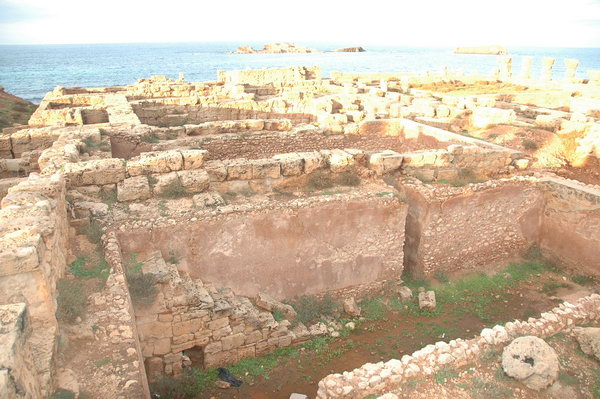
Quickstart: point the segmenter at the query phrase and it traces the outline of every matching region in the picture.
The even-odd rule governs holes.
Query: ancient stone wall
[[[259,86],[264,85],[282,83],[288,84],[299,81],[308,80],[321,80],[321,74],[320,67],[315,66],[311,67],[293,67],[266,69],[218,71],[218,81],[228,84],[246,84]]]
[[[600,242],[600,189],[596,186],[587,186],[575,181],[558,178],[547,178],[542,180],[540,185],[544,193],[545,203],[541,228],[540,246],[544,254],[571,268],[586,274],[600,275],[600,258],[599,254]]]
[[[594,294],[580,299],[573,304],[566,302],[548,312],[542,313],[540,318],[531,318],[527,321],[515,321],[482,330],[478,336],[468,340],[458,339],[426,346],[410,355],[405,355],[400,359],[395,359],[374,364],[368,363],[359,368],[339,374],[331,374],[320,381],[317,398],[322,399],[342,398],[347,399],[361,399],[367,396],[387,393],[400,390],[403,383],[435,374],[442,367],[461,367],[478,360],[486,351],[503,346],[518,337],[532,335],[543,338],[547,338],[568,328],[592,322],[600,319],[600,295]]]
[[[406,225],[405,268],[416,275],[432,275],[437,271],[448,273],[469,270],[480,270],[501,261],[521,254],[538,241],[539,228],[543,202],[542,194],[528,182],[513,178],[502,181],[495,181],[461,188],[441,187],[403,182],[399,188],[404,191],[410,205]]]
[[[0,397],[7,399],[31,399],[42,398],[47,392],[47,387],[36,372],[30,340],[32,329],[27,311],[26,303],[15,303],[6,305],[0,305]]]
[[[122,247],[128,252],[142,252],[151,241],[164,255],[172,251],[188,261],[185,269],[192,277],[210,281],[217,285],[230,288],[240,295],[253,296],[260,292],[282,299],[305,294],[313,294],[400,276],[402,272],[404,232],[407,205],[390,196],[372,196],[365,198],[356,197],[345,201],[333,201],[325,197],[314,197],[261,208],[251,207],[248,212],[237,212],[179,226],[175,235],[172,227],[157,228],[152,231],[138,231],[121,234]]]
[[[134,111],[143,123],[154,126],[180,126],[185,124],[191,125],[222,120],[270,119],[290,119],[294,124],[303,123],[309,123],[315,120],[314,116],[308,113],[288,112],[284,103],[278,110],[269,105],[262,107],[264,109],[256,109],[259,107],[253,102],[249,102],[247,108],[240,108],[235,106],[235,104],[228,104],[224,106],[173,105],[166,106],[162,105],[157,106],[146,103],[137,103],[132,104]]]
[[[30,175],[28,179],[10,188],[7,196],[2,199],[0,213],[3,228],[0,232],[0,304],[25,303],[30,317],[31,332],[30,344],[34,366],[29,372],[39,381],[39,386],[32,391],[41,390],[44,397],[52,389],[53,367],[53,359],[56,349],[57,322],[55,316],[55,289],[56,281],[63,275],[66,265],[68,227],[65,196],[65,185],[63,177],[57,174],[52,176],[44,177]]]

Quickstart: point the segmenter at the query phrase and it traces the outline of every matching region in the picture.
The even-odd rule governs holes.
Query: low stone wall
[[[480,270],[492,264],[521,254],[538,241],[539,227],[543,203],[542,195],[533,183],[524,178],[513,178],[462,187],[443,187],[432,185],[415,184],[405,181],[399,182],[399,189],[404,191],[410,205],[406,224],[405,267],[414,274],[431,276],[437,271],[450,272]]]
[[[586,274],[600,276],[600,258],[599,254],[600,242],[600,188],[596,186],[591,186],[567,179],[549,177],[541,180],[540,186],[544,193],[545,203],[541,227],[540,246],[544,254],[557,260],[568,267]]]
[[[252,101],[247,101],[235,103],[231,102],[221,104],[197,105],[159,105],[145,101],[132,104],[133,109],[142,123],[154,126],[178,126],[218,121],[244,120],[251,119],[289,119],[294,124],[314,122],[315,117],[309,113],[300,113],[288,108],[285,103],[259,103]]]
[[[526,321],[515,321],[482,330],[478,336],[470,340],[456,339],[447,343],[442,341],[426,346],[410,355],[404,355],[400,360],[396,359],[374,364],[368,363],[359,368],[339,374],[331,374],[320,381],[317,395],[318,399],[332,399],[336,398],[353,399],[361,399],[367,396],[401,391],[403,384],[409,381],[433,375],[442,367],[461,367],[476,361],[487,351],[507,344],[518,337],[531,335],[547,338],[568,328],[600,320],[600,295],[594,294],[571,304],[566,302],[548,312],[542,313],[539,319],[530,318]]]
[[[218,81],[228,84],[245,84],[259,86],[281,83],[292,84],[297,81],[312,80],[321,80],[321,72],[319,66],[304,67],[300,66],[295,67],[291,67],[267,69],[243,70],[218,71]]]

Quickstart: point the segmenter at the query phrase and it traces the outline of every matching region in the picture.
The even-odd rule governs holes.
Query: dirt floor
[[[593,157],[589,157],[583,165],[576,167],[570,165],[554,170],[555,173],[563,177],[580,181],[587,184],[600,185],[600,159]]]
[[[200,394],[197,398],[215,398],[260,399],[287,398],[293,392],[306,394],[311,398],[315,398],[318,381],[328,374],[351,370],[365,363],[384,361],[414,352],[424,346],[442,340],[446,341],[460,337],[467,339],[477,334],[482,328],[511,320],[537,317],[543,311],[550,309],[560,302],[559,297],[570,299],[588,294],[590,290],[575,283],[569,277],[555,271],[547,271],[538,275],[534,275],[514,286],[504,289],[487,292],[482,296],[466,297],[465,301],[452,303],[442,303],[437,311],[432,314],[411,311],[412,305],[397,302],[389,293],[384,297],[362,302],[364,318],[358,322],[358,327],[343,338],[331,339],[318,339],[278,358],[277,366],[269,370],[264,370],[264,364],[256,363],[257,370],[251,368],[243,375],[237,375],[247,383],[238,388],[221,389],[213,387]],[[486,382],[490,373],[494,377],[497,366],[489,369],[478,367],[477,373],[467,374],[474,385],[473,392],[467,392],[457,396],[471,398],[496,397],[474,394],[479,388],[476,377]],[[439,393],[443,386],[422,384],[418,381],[410,392],[425,396],[413,396],[422,398],[447,397]],[[518,385],[506,379],[506,389],[516,389]],[[484,296],[492,300],[482,300]],[[233,366],[234,371],[240,370]]]

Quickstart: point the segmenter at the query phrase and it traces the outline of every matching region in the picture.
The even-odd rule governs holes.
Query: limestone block
[[[270,312],[279,312],[283,313],[287,320],[293,320],[297,316],[296,312],[291,305],[285,304],[278,301],[267,294],[259,293],[256,298],[256,306],[260,308],[264,309]]]
[[[128,178],[122,181],[117,184],[117,199],[121,202],[128,201],[143,200],[151,197],[151,192],[147,176],[137,176],[135,177]]]
[[[171,352],[171,339],[169,338],[162,338],[155,341],[154,342],[154,349],[153,354],[158,356],[167,354]]]
[[[484,128],[498,124],[509,124],[516,121],[516,114],[514,110],[510,109],[503,109],[484,107],[477,107],[472,110],[470,121],[473,126],[479,128]]]
[[[164,371],[164,364],[162,359],[158,357],[151,357],[151,358],[145,360],[146,365],[146,369],[149,377],[156,377],[162,375]]]
[[[277,160],[280,164],[281,168],[281,175],[286,176],[295,176],[299,175],[303,173],[304,164],[304,160],[299,154],[295,153],[290,153],[286,154],[279,154],[272,157]]]
[[[273,178],[277,178],[281,176],[281,171],[280,162],[276,159],[259,159],[250,161],[252,168],[252,178],[255,179]]]
[[[172,173],[158,174],[152,175],[151,178],[154,181],[152,189],[155,195],[163,195],[167,193],[168,189],[172,187],[179,179],[177,172],[170,172]]]
[[[187,170],[176,172],[183,186],[188,193],[197,193],[202,192],[208,189],[210,183],[210,179],[208,174],[205,170],[197,169],[193,169],[191,170]]]
[[[328,166],[332,172],[339,172],[344,170],[349,167],[354,165],[355,161],[353,156],[347,152],[339,149],[332,150],[324,150],[320,151],[324,157]]]
[[[252,163],[244,158],[231,160],[226,163],[227,171],[227,180],[248,180],[252,179]]]
[[[204,164],[204,168],[209,175],[210,181],[215,182],[221,182],[227,180],[227,167],[223,162],[219,160],[213,161],[208,161]]]
[[[548,115],[537,115],[535,120],[535,124],[540,127],[546,129],[556,130],[561,126],[562,117],[558,115],[554,114]]]
[[[361,313],[361,309],[356,302],[355,298],[353,297],[349,297],[351,298],[346,298],[343,303],[343,308],[345,313],[352,317],[359,317]]]
[[[529,79],[531,78],[532,68],[532,64],[533,58],[530,56],[524,56],[522,59],[522,77],[525,79]]]
[[[208,207],[224,205],[225,202],[221,195],[217,192],[203,192],[205,193],[198,194],[193,196],[193,201],[195,206],[199,208],[204,208]]]
[[[208,151],[204,150],[194,149],[185,149],[180,151],[183,158],[183,169],[187,170],[194,169],[198,169],[202,167],[206,156]]]
[[[299,156],[301,156],[304,162],[304,173],[307,174],[311,173],[314,171],[325,167],[326,163],[324,158],[321,153],[316,151],[314,152],[306,152],[298,153]]]
[[[127,162],[127,171],[130,176],[136,176],[144,174],[157,173],[164,173],[181,170],[183,167],[183,157],[181,152],[177,150],[168,150],[170,151],[154,152],[145,152]]]
[[[173,323],[173,335],[178,336],[186,334],[192,334],[203,328],[204,322],[200,319],[192,319],[190,320],[184,321],[177,323]]]
[[[138,332],[142,341],[155,338],[153,339],[169,338],[173,336],[171,323],[165,322],[154,321],[149,323],[143,324],[138,326]]]
[[[425,292],[419,292],[418,298],[419,304],[419,308],[422,309],[431,310],[435,310],[436,306],[436,302],[435,293],[434,291],[429,291]]]
[[[240,333],[236,334],[225,337],[221,340],[222,346],[223,351],[227,351],[230,350],[235,349],[243,345],[246,337],[244,333]]]
[[[402,164],[403,160],[403,156],[396,152],[389,150],[373,154],[369,158],[369,167],[375,171],[378,175],[382,175],[391,172],[400,168]]]
[[[125,179],[125,162],[119,159],[110,158],[112,159],[103,159],[74,163],[66,163],[63,170],[70,187],[85,185],[100,185],[117,183]]]

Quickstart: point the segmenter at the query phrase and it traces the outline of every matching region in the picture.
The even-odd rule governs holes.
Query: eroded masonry
[[[521,255],[534,245],[563,269],[600,276],[600,190],[596,174],[578,176],[575,166],[600,164],[600,72],[590,72],[590,80],[575,79],[576,61],[568,61],[566,77],[552,78],[552,60],[544,60],[543,79],[531,79],[531,60],[519,76],[512,73],[510,58],[504,58],[493,76],[473,76],[447,72],[418,75],[386,73],[335,73],[323,79],[318,66],[219,72],[215,82],[190,82],[157,76],[127,86],[88,89],[59,87],[47,94],[27,125],[4,129],[0,138],[0,222],[0,397],[44,398],[59,389],[90,393],[91,397],[150,398],[148,382],[162,375],[179,375],[188,365],[200,369],[223,366],[333,332],[326,324],[293,322],[297,311],[285,301],[297,296],[331,293],[340,298],[357,298],[391,281],[401,282],[403,273],[427,277],[441,271],[452,275],[480,270]],[[599,295],[592,295],[531,320],[485,330],[476,339],[441,342],[405,357],[326,377],[318,385],[318,398],[358,398],[398,391],[405,381],[435,372],[441,365],[469,363],[486,347],[497,346],[521,335],[548,336],[571,326],[598,321]],[[86,312],[77,312],[78,297]]]

